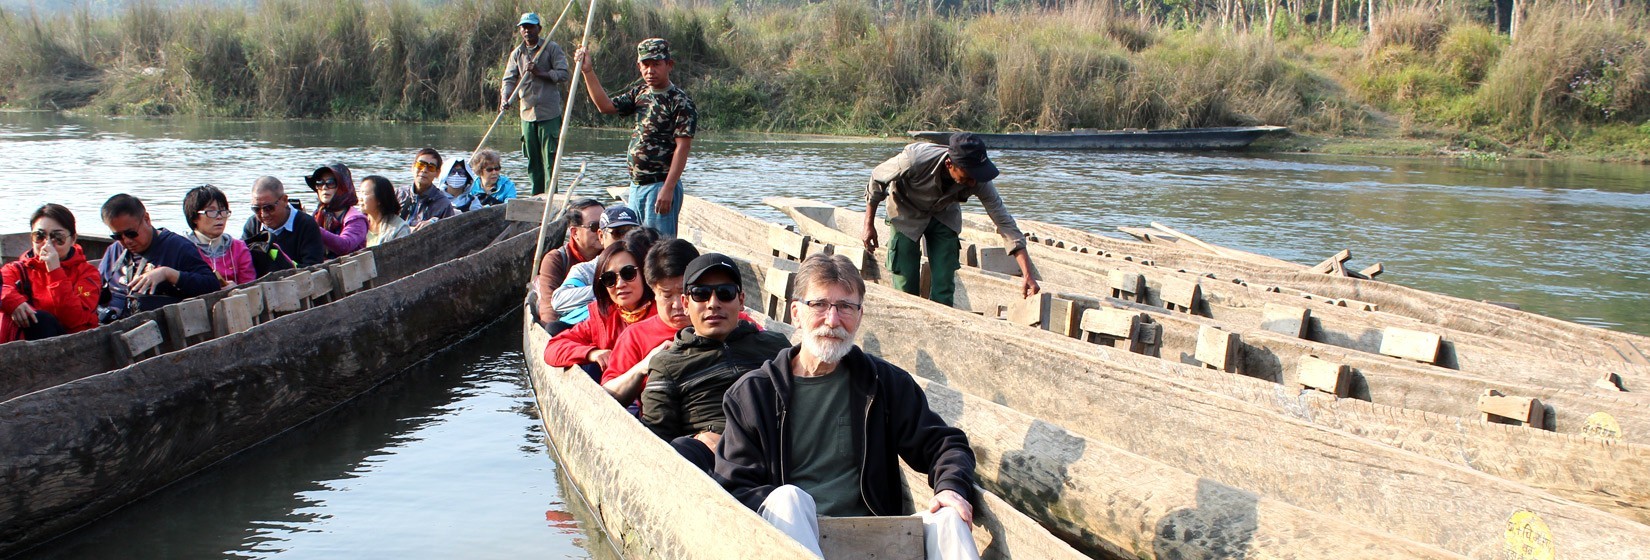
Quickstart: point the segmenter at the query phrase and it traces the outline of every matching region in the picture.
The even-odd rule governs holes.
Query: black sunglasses
[[[120,241],[123,237],[129,239],[136,239],[139,235],[139,231],[135,230],[128,230],[117,232],[113,232],[110,234],[110,238],[115,241]]]
[[[251,206],[252,213],[256,215],[258,214],[271,213],[278,207],[274,204],[255,205],[257,204]]]
[[[721,302],[733,302],[741,292],[740,286],[736,284],[725,284],[699,285],[695,284],[686,287],[685,292],[694,302],[708,302],[713,295]]]
[[[634,265],[625,265],[616,272],[612,271],[603,272],[599,277],[599,283],[604,287],[612,287],[617,285],[621,279],[626,282],[632,281],[636,279],[639,273],[639,269]]]
[[[32,237],[35,242],[40,242],[44,241],[49,237],[54,243],[66,243],[69,238],[69,232],[60,230],[48,232],[44,230],[32,230]]]

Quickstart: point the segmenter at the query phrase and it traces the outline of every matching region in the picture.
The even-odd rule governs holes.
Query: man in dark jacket
[[[264,240],[272,242],[270,259],[266,260],[254,255],[254,264],[266,263],[257,269],[259,277],[273,270],[317,264],[325,260],[325,250],[319,227],[314,218],[294,208],[284,190],[284,185],[276,177],[264,176],[255,181],[252,194],[252,215],[243,228],[243,238],[251,248],[255,243],[261,248]]]
[[[153,226],[149,215],[140,200],[128,194],[117,194],[110,198],[101,208],[101,216],[116,242],[105,253],[97,268],[110,295],[109,305],[100,313],[100,319],[105,323],[140,312],[153,310],[189,298],[213,292],[220,287],[216,274],[200,255],[198,248],[185,237]]]
[[[683,306],[692,325],[676,333],[672,347],[651,360],[647,383],[641,395],[642,407],[641,421],[702,470],[709,471],[714,463],[714,450],[726,424],[722,406],[724,393],[741,376],[773,358],[790,344],[784,335],[759,329],[739,316],[744,307],[741,275],[734,262],[724,254],[710,253],[697,257],[688,264],[684,276]]]
[[[813,255],[806,259],[794,278],[798,299],[790,303],[802,341],[737,381],[727,392],[723,404],[727,424],[716,455],[713,475],[733,496],[818,553],[817,516],[883,516],[908,514],[899,460],[927,476],[936,494],[924,517],[928,558],[978,558],[970,534],[975,458],[963,432],[947,425],[928,407],[925,395],[906,372],[861,350],[853,343],[863,312],[864,281],[844,256]]]

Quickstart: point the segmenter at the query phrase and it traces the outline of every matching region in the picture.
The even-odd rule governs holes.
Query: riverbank
[[[630,45],[649,35],[669,37],[679,62],[675,77],[696,99],[705,129],[898,137],[907,129],[1020,130],[1082,128],[1167,128],[1269,124],[1289,126],[1295,135],[1264,142],[1258,150],[1464,157],[1551,157],[1650,162],[1650,26],[1637,10],[1583,13],[1556,6],[1528,12],[1515,40],[1461,9],[1388,11],[1372,32],[1354,8],[1325,25],[1322,9],[1220,16],[1149,8],[1145,15],[1110,2],[1082,2],[1057,8],[951,13],[877,11],[863,2],[809,3],[763,0],[746,9],[690,3],[661,6],[604,1],[593,34],[598,72],[612,91],[635,77]],[[0,13],[0,105],[115,115],[170,115],[411,121],[491,119],[505,54],[512,45],[516,6],[480,0],[417,3],[358,0],[274,0],[252,7],[203,5],[163,6],[140,0],[111,13]],[[551,37],[567,47],[583,27],[578,5]],[[574,124],[615,125],[580,103]],[[536,6],[549,21],[561,5]]]

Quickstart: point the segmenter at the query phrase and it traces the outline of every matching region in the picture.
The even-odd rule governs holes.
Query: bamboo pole
[[[547,234],[546,230],[550,217],[555,195],[558,191],[558,184],[572,109],[581,83],[582,59],[576,58],[565,106],[549,185],[533,258],[533,264],[529,274],[529,280],[537,274],[543,254]],[[588,45],[595,16],[596,0],[590,0],[586,20],[580,41]]]

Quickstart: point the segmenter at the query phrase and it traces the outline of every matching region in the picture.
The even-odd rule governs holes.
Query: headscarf
[[[350,171],[344,164],[335,162],[319,168],[304,179],[312,190],[318,192],[319,188],[317,181],[318,175],[323,171],[331,171],[337,182],[337,189],[329,203],[318,208],[312,216],[321,228],[335,234],[341,233],[344,223],[344,219],[348,211],[357,205],[358,200]]]

